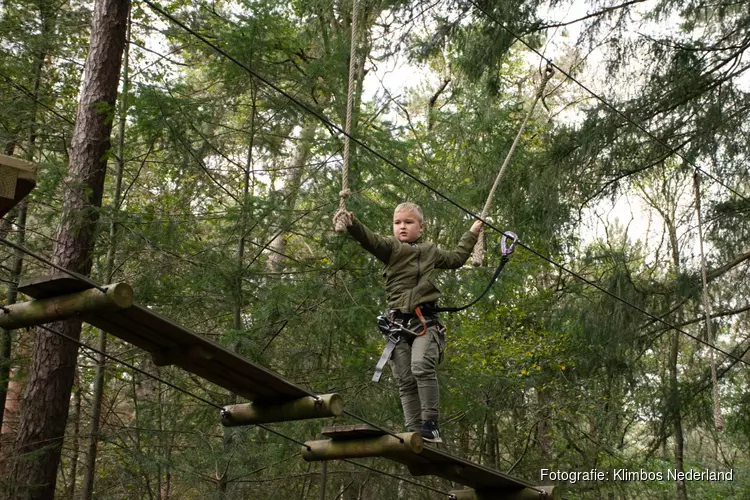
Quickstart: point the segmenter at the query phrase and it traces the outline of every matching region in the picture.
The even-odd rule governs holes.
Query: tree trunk
[[[10,331],[2,329],[0,341],[0,477],[5,477],[5,468],[17,427],[4,425],[7,396],[10,392],[11,386],[15,386],[13,394],[15,397],[9,413],[18,413],[18,397],[21,392],[21,385],[11,383],[12,339]],[[30,118],[27,134],[27,147],[24,158],[33,162],[35,157],[35,148],[37,136],[37,102],[42,79],[42,73],[49,46],[49,39],[54,31],[55,21],[55,13],[47,10],[43,1],[40,5],[40,19],[42,28],[41,39],[41,48],[36,54],[34,60],[34,78],[30,98]],[[7,298],[6,305],[15,304],[17,299],[17,284],[21,277],[23,265],[23,253],[19,250],[14,250],[14,258]],[[16,241],[23,246],[25,242],[27,211],[27,200],[23,200],[19,205],[16,226],[18,230]],[[7,433],[1,430],[6,429]],[[3,442],[7,443],[4,447]]]
[[[11,369],[12,363],[12,334],[11,330],[1,329],[0,346],[0,477],[6,478],[7,466],[15,439],[17,429],[19,404],[22,387],[19,381],[13,380],[19,369]],[[23,261],[23,253],[19,250],[15,250],[13,264],[7,298],[6,305],[16,304],[17,296],[17,283],[21,276]],[[27,201],[23,200],[19,205],[18,216],[16,225],[18,229],[17,238],[18,245],[23,245],[25,240],[25,230],[27,211]]]
[[[552,438],[551,413],[550,409],[553,398],[549,388],[541,387],[537,390],[538,414],[539,423],[537,429],[537,437],[540,449],[540,459],[542,464],[551,464],[552,460],[552,451],[553,447]]]
[[[132,409],[131,425],[134,429],[133,438],[136,456],[143,457],[143,447],[141,439],[141,432],[142,412],[141,403],[153,395],[154,387],[152,383],[154,380],[147,377],[140,381],[141,374],[134,370],[131,373]],[[146,493],[148,493],[148,498],[154,500],[153,490],[151,482],[150,474],[140,470],[144,478],[142,482],[142,486],[135,497],[140,498],[146,498]],[[143,369],[147,372],[153,371],[153,367],[150,361],[150,358],[146,357],[143,363]],[[146,417],[145,421],[150,421]]]
[[[124,140],[126,120],[128,108],[129,75],[128,64],[129,47],[127,41],[124,46],[123,67],[123,86],[118,127],[118,139],[116,155],[117,168],[113,202],[112,218],[109,229],[109,244],[105,262],[104,283],[112,283],[116,260],[118,229],[117,223],[121,201],[122,181],[125,164],[124,157]],[[93,495],[96,458],[99,438],[102,400],[105,384],[106,359],[105,355],[107,347],[107,333],[103,330],[99,330],[97,362],[95,375],[91,413],[90,430],[87,447],[82,496],[83,500],[91,500]],[[128,30],[127,39],[129,40],[130,24],[128,19]]]
[[[157,440],[158,444],[157,452],[156,475],[156,486],[155,484],[156,497],[158,500],[162,499],[162,477],[161,457],[159,455],[164,451],[163,440],[164,433],[160,431],[164,431],[163,418],[163,412],[162,387],[160,383],[156,388],[156,392],[157,402],[156,407],[158,436]],[[156,372],[157,376],[160,376],[160,371],[159,367],[156,367]]]
[[[319,496],[319,500],[326,500],[326,492],[328,479],[327,466],[327,461],[322,461],[320,468],[320,483]]]
[[[72,448],[70,462],[69,483],[67,493],[68,498],[75,499],[77,469],[78,463],[81,414],[81,402],[82,400],[81,393],[80,374],[76,371],[75,378],[76,389],[74,397],[73,434],[70,439]]]
[[[492,406],[491,390],[490,388],[485,396],[485,401],[486,411],[484,423],[483,461],[483,462],[492,468],[496,468],[498,459],[496,451],[498,442],[494,410]]]
[[[239,234],[237,250],[237,274],[236,279],[235,302],[233,306],[233,329],[237,331],[242,329],[242,312],[243,306],[242,281],[244,265],[245,244],[248,216],[248,205],[250,190],[250,173],[253,169],[253,155],[255,132],[255,122],[257,110],[257,89],[254,84],[251,91],[252,104],[249,142],[244,173],[244,179]],[[228,475],[229,463],[227,463],[224,471],[219,472],[218,490],[220,499],[227,498],[228,484]],[[229,451],[232,441],[234,430],[223,427],[223,446],[226,452],[226,456],[231,457]],[[229,405],[237,402],[237,394],[229,393]],[[239,350],[236,346],[235,351]]]
[[[10,376],[11,361],[11,331],[2,329],[2,339],[0,342],[0,427],[2,427],[5,407]],[[17,299],[17,283],[21,276],[23,261],[23,256],[22,252],[18,250],[14,250],[14,259],[5,304],[6,306],[15,304]],[[17,237],[17,241],[19,245],[24,245],[25,235],[25,229],[27,210],[27,203],[24,199],[19,205],[16,227],[18,228]]]
[[[298,193],[304,168],[309,157],[317,125],[316,121],[310,120],[304,127],[299,137],[295,151],[285,175],[284,186],[279,194],[284,212],[280,218],[282,228],[286,225],[286,221],[291,219],[289,212],[295,208]],[[283,254],[287,251],[287,239],[285,234],[281,234],[273,240],[269,247],[271,251],[269,255],[268,266],[270,271],[277,272],[282,269],[284,262]]]
[[[680,333],[673,330],[672,335],[668,362],[669,382],[669,391],[668,404],[672,418],[674,438],[673,450],[674,454],[675,468],[678,474],[684,471],[683,455],[684,449],[684,439],[681,415],[681,398],[679,393],[678,376],[678,362],[680,339]],[[679,276],[681,268],[677,233],[673,218],[665,218],[672,254],[672,258],[675,276]],[[676,496],[678,500],[687,500],[687,491],[685,481],[681,479],[676,479]],[[677,313],[676,319],[677,325],[682,321],[680,308]]]
[[[60,224],[56,234],[53,255],[53,263],[83,274],[90,273],[95,228],[101,203],[112,124],[110,117],[116,99],[120,68],[125,39],[129,1],[98,0],[94,7],[90,48],[84,68],[83,83],[71,147],[69,171],[66,180]],[[24,394],[24,405],[17,444],[17,456],[13,476],[13,491],[17,499],[50,499],[54,497],[57,471],[60,459],[62,440],[67,422],[70,396],[76,362],[77,344],[41,329],[37,336],[29,378]],[[81,331],[81,321],[75,319],[53,323],[51,329],[77,341]]]

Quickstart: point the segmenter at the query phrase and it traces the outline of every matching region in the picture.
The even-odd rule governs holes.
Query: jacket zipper
[[[414,292],[419,283],[421,272],[421,248],[416,244],[412,244],[417,247],[418,251],[417,262],[417,275],[415,285],[415,287],[411,290],[409,302],[409,307],[410,311],[414,309],[413,302],[413,298]]]

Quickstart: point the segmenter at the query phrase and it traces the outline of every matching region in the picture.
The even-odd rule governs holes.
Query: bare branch
[[[608,7],[596,12],[588,14],[580,18],[567,22],[541,25],[536,29],[547,29],[567,26],[581,22],[588,19],[601,16],[620,9],[626,8],[632,5],[644,2],[646,0],[632,0],[621,4]]]

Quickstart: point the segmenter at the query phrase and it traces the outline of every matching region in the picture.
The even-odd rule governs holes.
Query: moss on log
[[[421,435],[416,432],[397,434],[398,438],[391,435],[384,435],[370,438],[346,440],[339,441],[331,439],[305,442],[307,449],[303,450],[303,458],[307,461],[317,461],[341,459],[376,457],[409,457],[422,452],[423,442]]]
[[[106,292],[93,288],[70,294],[25,302],[6,306],[0,316],[0,328],[13,329],[39,325],[73,317],[77,315],[94,314],[128,308],[133,304],[133,291],[129,284],[123,283],[118,283],[105,286]]]

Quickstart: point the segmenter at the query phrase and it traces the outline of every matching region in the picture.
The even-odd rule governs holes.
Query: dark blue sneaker
[[[424,440],[429,442],[436,443],[442,443],[442,440],[439,434],[438,425],[437,421],[428,420],[424,422],[421,428],[420,433]]]

